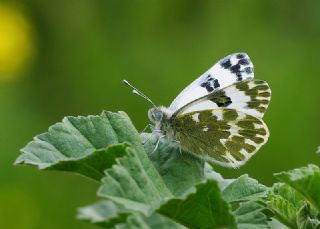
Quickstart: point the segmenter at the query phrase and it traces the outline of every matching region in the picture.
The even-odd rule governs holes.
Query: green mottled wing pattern
[[[181,147],[186,150],[203,159],[214,162],[223,166],[236,168],[244,164],[250,157],[254,155],[261,146],[266,143],[269,136],[268,129],[262,119],[271,99],[271,91],[267,83],[261,80],[245,80],[233,84],[193,101],[186,105],[176,112],[171,121],[170,125],[173,130],[175,140],[180,142]]]
[[[175,132],[176,139],[179,141],[182,148],[199,157],[226,167],[237,168],[244,164],[267,140],[269,136],[268,128],[262,119],[235,109],[225,108],[215,108],[217,109],[204,110],[191,112],[178,115],[171,123],[172,127]]]

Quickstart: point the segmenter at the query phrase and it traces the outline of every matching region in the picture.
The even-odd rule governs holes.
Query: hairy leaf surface
[[[266,199],[266,203],[268,208],[275,216],[278,220],[287,226],[291,228],[298,228],[297,221],[297,215],[298,211],[304,202],[303,196],[287,184],[283,183],[275,183],[269,193]]]
[[[263,185],[259,184],[257,180],[251,178],[246,175],[242,175],[223,190],[223,198],[227,201],[231,203],[234,202],[239,202],[253,200],[257,200],[261,198],[262,197],[266,196],[267,190],[267,188]]]
[[[264,209],[265,211],[265,206],[262,205],[255,202],[249,201],[248,202],[240,203],[240,205],[238,209],[234,212],[235,218],[236,216],[237,228],[240,229],[264,229],[269,228],[268,225],[268,220],[266,216],[263,212]]]
[[[72,171],[91,178],[98,181],[102,178],[104,170],[114,164],[115,159],[124,155],[123,146],[113,146],[126,141],[141,151],[142,148],[138,134],[136,130],[127,115],[123,112],[114,113],[110,112],[104,112],[100,115],[92,115],[85,117],[80,116],[76,117],[67,117],[61,122],[55,124],[49,128],[48,132],[38,135],[25,147],[21,151],[22,153],[15,162],[17,164],[25,164],[37,166],[40,169],[68,171]]]
[[[145,142],[144,147],[152,162],[162,177],[166,185],[175,196],[179,196],[184,194],[188,192],[188,190],[205,179],[204,174],[204,162],[184,151],[180,150],[178,146],[171,143],[166,140],[160,141],[158,147],[154,150],[156,146],[157,142],[157,137],[145,133],[141,135],[141,137],[143,142]]]
[[[304,167],[292,170],[287,172],[283,172],[275,174],[275,177],[281,181],[284,182],[292,187],[302,194],[310,203],[320,211],[320,169],[318,166],[310,164],[306,167]]]
[[[82,220],[88,221],[92,223],[100,226],[103,228],[121,228],[125,229],[134,228],[138,225],[138,228],[143,228],[150,229],[155,228],[164,229],[168,228],[173,229],[184,229],[185,227],[174,222],[167,218],[155,213],[149,216],[145,216],[139,213],[135,212],[131,212],[126,209],[122,206],[114,203],[114,202],[106,200],[102,200],[94,204],[79,209],[77,217]]]
[[[204,183],[197,185],[195,191],[184,198],[174,198],[170,200],[159,209],[158,212],[163,215],[174,220],[175,221],[192,229],[203,228],[236,228],[235,220],[230,210],[228,205],[222,198],[217,182],[213,180],[209,180]]]

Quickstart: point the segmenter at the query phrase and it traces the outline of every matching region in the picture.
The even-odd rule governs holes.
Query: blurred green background
[[[172,1],[149,0],[106,1],[90,0],[60,0],[50,1],[36,0],[14,1],[0,1],[0,216],[0,228],[20,229],[39,228],[96,228],[75,219],[75,208],[96,201],[95,193],[98,185],[92,181],[70,174],[54,172],[40,172],[30,167],[14,167],[13,163],[21,148],[35,135],[47,130],[48,126],[57,122],[67,115],[99,114],[103,109],[115,111],[122,110],[127,112],[140,131],[148,123],[147,114],[148,104],[130,93],[120,82],[125,77],[159,104],[168,105],[178,93],[219,59],[233,52],[243,51],[249,54],[255,66],[255,77],[269,82],[273,95],[265,120],[272,132],[268,142],[245,166],[237,170],[217,168],[227,178],[246,173],[268,185],[274,182],[272,173],[312,163],[320,164],[315,151],[320,142],[319,131],[320,69],[319,65],[320,41],[320,1],[281,1],[277,0],[263,1],[196,1],[186,0]]]

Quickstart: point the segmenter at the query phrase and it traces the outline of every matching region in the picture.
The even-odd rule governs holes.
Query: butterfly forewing
[[[192,83],[182,91],[170,105],[169,109],[174,112],[178,110],[193,101],[220,89],[224,88],[233,84],[244,80],[253,79],[254,75],[253,70],[253,65],[249,57],[246,53],[234,53],[222,59]]]
[[[234,109],[222,108],[217,109],[197,111],[179,115],[172,121],[172,127],[174,130],[182,148],[206,160],[214,162],[223,166],[236,168],[244,164],[267,140],[269,136],[268,128],[261,119]]]
[[[262,118],[267,108],[271,98],[271,91],[268,85],[265,81],[259,80],[244,80],[246,81],[237,82],[232,85],[222,89],[216,91],[190,103],[185,106],[176,112],[178,114],[189,113],[189,112],[205,110],[219,108],[219,107],[226,108],[231,108],[252,115],[256,117]]]

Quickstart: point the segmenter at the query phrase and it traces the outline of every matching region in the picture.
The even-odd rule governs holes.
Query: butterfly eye
[[[163,113],[161,111],[157,111],[155,114],[155,119],[160,121],[162,119]]]

